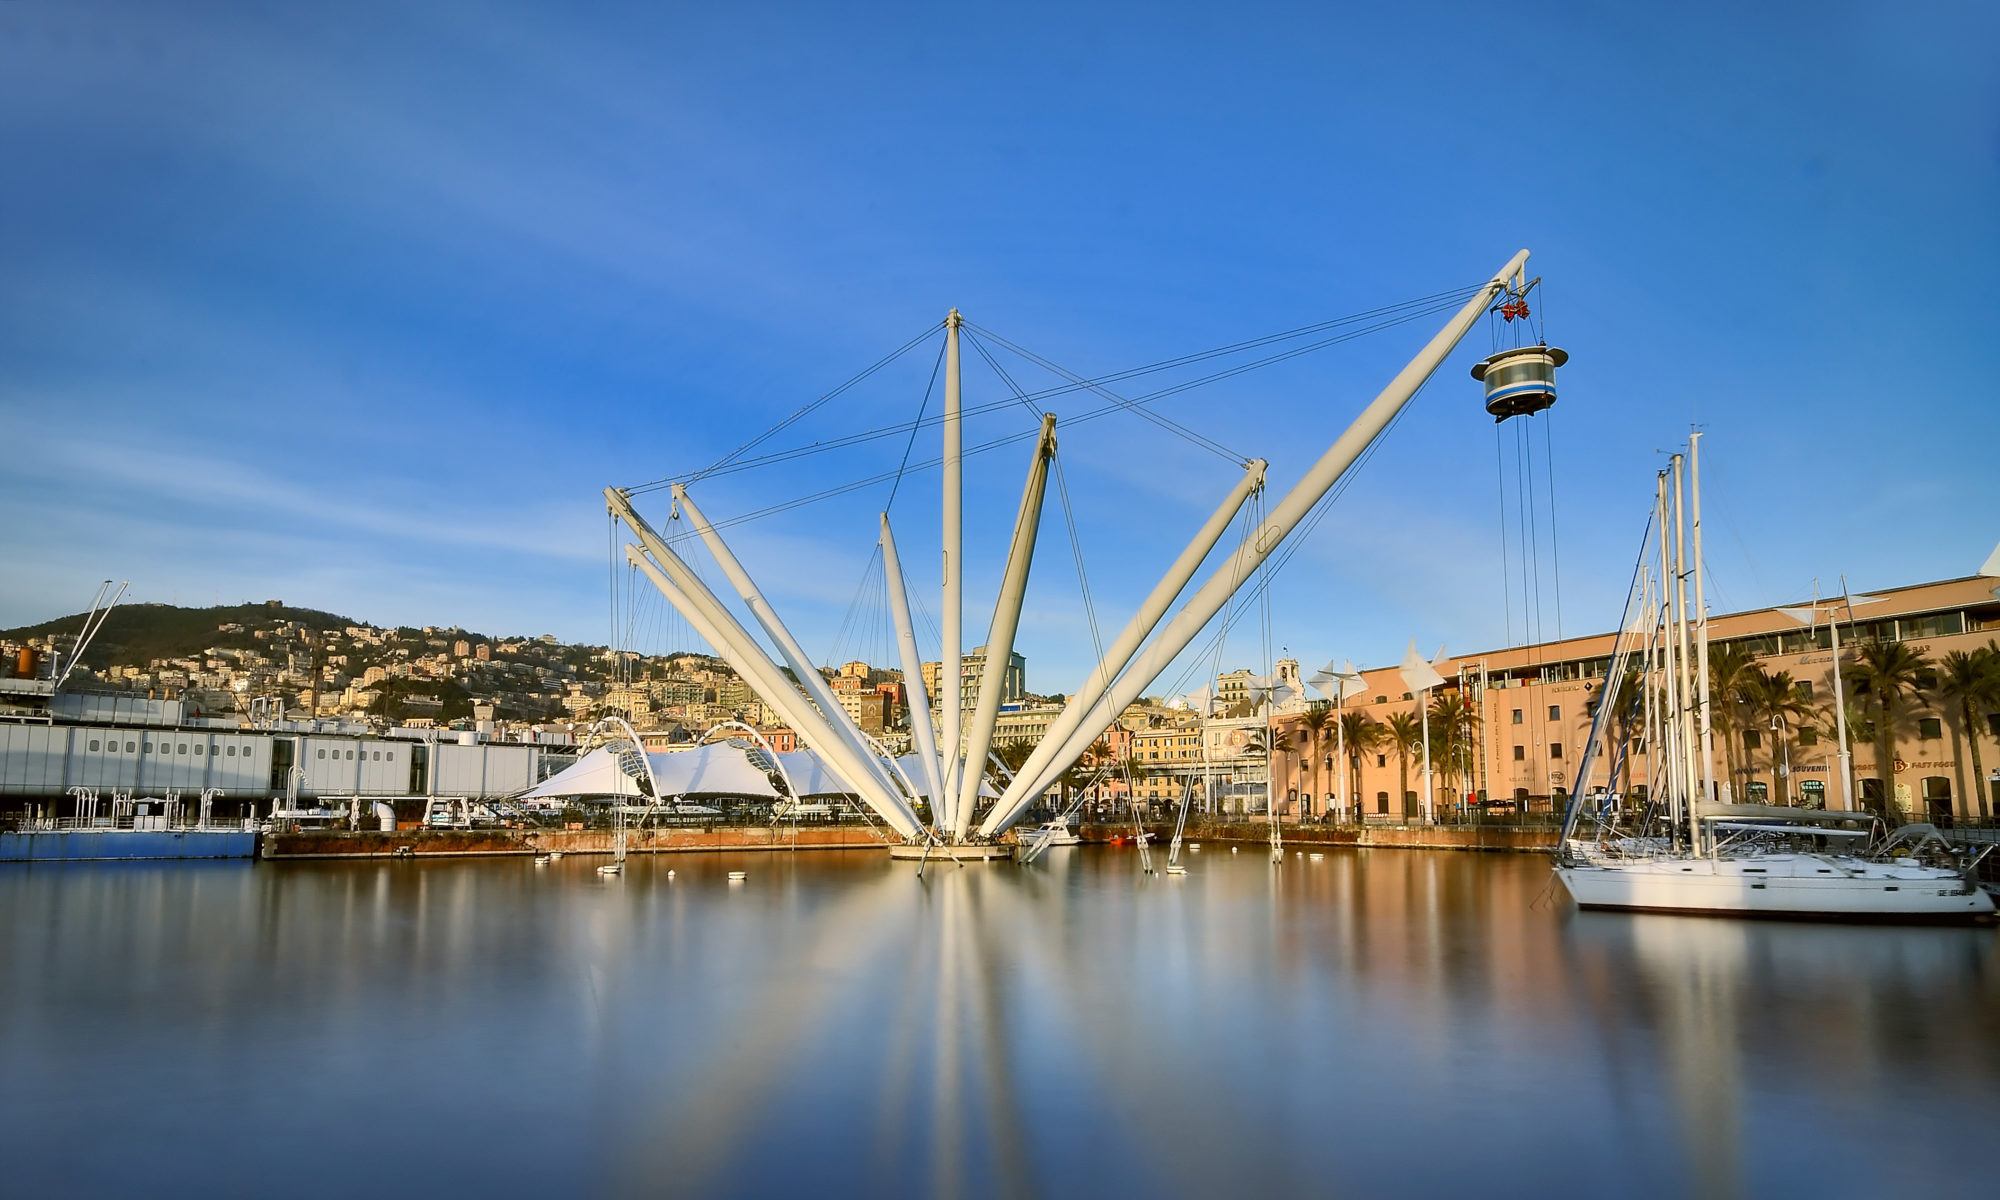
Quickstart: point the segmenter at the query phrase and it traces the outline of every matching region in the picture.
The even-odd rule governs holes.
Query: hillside
[[[339,628],[356,623],[345,617],[323,611],[255,603],[195,608],[161,604],[130,604],[114,608],[83,658],[87,666],[101,672],[114,662],[143,664],[155,658],[191,657],[210,647],[247,647],[257,644],[250,631],[293,620],[316,628]],[[0,641],[18,641],[54,634],[66,640],[82,630],[86,614],[78,613],[35,625],[0,631]],[[224,633],[217,628],[225,623],[242,625],[242,632]]]

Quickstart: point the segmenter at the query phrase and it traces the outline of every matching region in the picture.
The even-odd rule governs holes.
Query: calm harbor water
[[[1131,849],[1057,850],[1035,868],[930,866],[924,881],[878,854],[680,855],[633,861],[624,879],[602,880],[586,857],[539,869],[524,861],[0,867],[0,1190],[9,1195],[993,1195],[1660,1195],[1992,1195],[1990,1140],[2000,1116],[2000,936],[1993,929],[1845,927],[1575,913],[1549,889],[1540,857],[1366,850],[1286,859],[1208,844],[1183,879],[1141,876]]]

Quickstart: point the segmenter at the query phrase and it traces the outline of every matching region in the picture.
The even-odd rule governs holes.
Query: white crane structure
[[[918,768],[905,776],[858,727],[682,481],[673,485],[673,499],[770,645],[763,645],[637,510],[627,489],[606,488],[608,508],[635,535],[625,557],[857,796],[915,850],[954,857],[1000,857],[998,842],[1229,604],[1383,433],[1497,298],[1523,277],[1528,251],[1522,250],[1473,294],[1254,527],[1170,617],[1170,610],[1244,508],[1265,487],[1266,462],[1244,461],[1242,475],[1140,604],[1026,760],[982,814],[982,789],[1024,601],[1056,443],[1054,413],[1041,415],[976,686],[968,695],[963,681],[963,411],[960,372],[961,317],[955,308],[944,321],[941,670],[934,697],[925,685],[904,572],[887,512],[878,528],[889,609],[907,697]],[[928,824],[918,816],[919,785],[931,801]],[[928,718],[933,702],[940,706],[936,730]]]

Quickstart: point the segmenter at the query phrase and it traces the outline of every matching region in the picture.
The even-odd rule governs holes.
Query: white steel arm
[[[1143,692],[1190,643],[1241,586],[1381,434],[1525,264],[1528,250],[1522,250],[1467,302],[1325,452],[1300,481],[1271,510],[1240,557],[1212,574],[1092,710],[1069,742],[1094,735]],[[1023,813],[1042,784],[1018,778],[983,822],[979,832],[990,837],[1004,830]],[[1065,767],[1082,752],[1065,748],[1057,760]]]
[[[931,798],[931,813],[934,826],[942,825],[943,799],[943,774],[935,732],[932,727],[929,696],[923,679],[922,664],[912,624],[905,579],[887,513],[881,515],[881,539],[887,588],[893,617],[896,625],[900,664],[904,677],[908,716],[927,795]]]
[[[687,517],[740,597],[779,651],[804,690],[818,706],[835,734],[846,738],[887,788],[895,788],[894,779],[867,753],[861,730],[833,693],[808,656],[773,609],[742,565],[681,484],[674,484],[672,491]]]
[[[1022,496],[1007,563],[988,634],[982,676],[965,752],[965,763],[953,809],[952,838],[963,841],[975,808],[1002,696],[1002,686],[1012,653],[1037,539],[1051,457],[1055,451],[1054,414],[1045,414]]]
[[[1267,463],[1256,459],[1163,576],[1109,648],[1082,688],[1071,698],[1018,772],[995,809],[1008,808],[1024,793],[1030,802],[1055,779],[1082,750],[1062,754],[1072,735],[1079,733],[1083,720],[1124,669],[1224,533],[1250,495],[1263,484]],[[1084,747],[1094,742],[1104,727],[1094,726]],[[1040,780],[1031,792],[1018,790]],[[1043,777],[1044,771],[1056,761],[1062,762]]]

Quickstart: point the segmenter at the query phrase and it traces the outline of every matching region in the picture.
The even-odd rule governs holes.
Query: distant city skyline
[[[814,11],[349,6],[339,11],[0,5],[0,147],[25,185],[0,194],[0,560],[0,628],[81,610],[102,578],[132,579],[131,600],[202,604],[281,598],[380,625],[441,625],[659,651],[702,648],[640,591],[611,636],[602,489],[708,465],[959,307],[973,321],[1070,369],[1096,375],[1475,283],[1526,245],[1548,339],[1572,352],[1551,428],[1562,591],[1544,575],[1543,638],[1605,628],[1616,619],[1656,465],[1701,424],[1714,608],[1747,610],[1849,582],[1859,589],[1973,574],[2000,537],[1974,496],[1999,427],[1986,357],[2000,247],[1999,13],[1943,4],[1876,12],[1795,6],[1569,13],[1469,5],[1415,14],[1302,10],[1259,23],[1232,9],[927,11],[921,21]],[[1392,663],[1410,638],[1463,650],[1518,640],[1523,613],[1502,591],[1497,444],[1467,368],[1490,349],[1485,330],[1469,336],[1272,587],[1268,654]],[[1096,400],[1051,400],[1100,632],[1115,631],[1235,474],[1229,464],[1128,415],[1064,426]],[[1437,326],[1433,317],[1159,402],[1158,411],[1241,454],[1267,457],[1280,494]],[[882,637],[867,589],[883,484],[731,529],[733,543],[812,652],[839,663]],[[1096,657],[1061,513],[1051,501],[1019,641],[1039,693],[1072,691]],[[982,642],[1027,451],[1020,446],[972,460],[965,649]],[[696,485],[717,521],[898,466],[906,443],[895,440]],[[909,420],[934,366],[927,348],[842,396],[767,448]],[[904,478],[892,509],[913,590],[936,613],[936,472]],[[1223,670],[1266,657],[1256,614],[1230,634]],[[1005,401],[1007,386],[968,350],[967,404]],[[1016,431],[1027,417],[1006,408],[973,420],[968,441]],[[936,454],[936,429],[919,432],[910,461]],[[1006,358],[1024,388],[1052,379]]]

